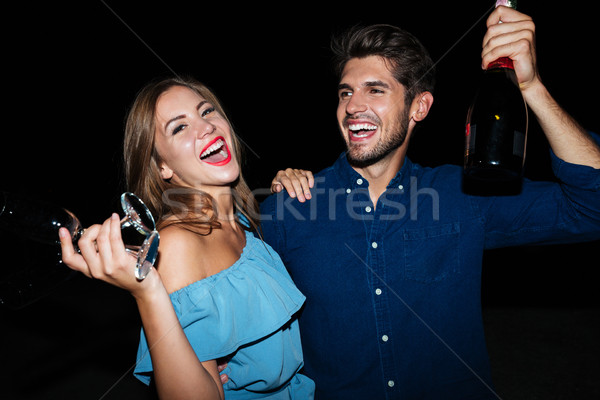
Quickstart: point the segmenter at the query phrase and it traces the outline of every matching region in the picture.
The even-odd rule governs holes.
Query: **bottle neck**
[[[511,59],[507,57],[502,57],[488,64],[487,69],[506,68],[514,70],[514,65],[512,59]]]
[[[497,0],[495,5],[496,7],[500,6],[504,6],[516,9],[517,4],[517,0]]]

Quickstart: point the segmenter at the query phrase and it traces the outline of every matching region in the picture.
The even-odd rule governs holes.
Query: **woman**
[[[240,144],[216,97],[204,86],[197,81],[172,78],[147,85],[139,94],[127,118],[124,149],[126,178],[130,190],[138,195],[158,218],[160,246],[157,264],[143,281],[137,281],[133,273],[135,260],[124,251],[118,215],[114,215],[101,225],[95,225],[86,230],[79,242],[80,254],[74,251],[68,232],[60,231],[63,261],[73,269],[127,290],[135,297],[143,325],[135,375],[148,385],[153,378],[160,398],[169,399],[189,398],[216,399],[228,398],[309,399],[313,397],[314,382],[298,373],[303,363],[296,313],[304,302],[304,297],[295,287],[276,253],[251,233],[258,225],[256,203],[240,172]],[[222,385],[217,365],[218,361],[227,363],[228,381]]]

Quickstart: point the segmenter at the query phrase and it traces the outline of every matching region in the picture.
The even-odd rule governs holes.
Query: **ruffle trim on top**
[[[171,294],[170,297],[179,320],[190,343],[201,361],[217,359],[231,354],[244,345],[257,341],[272,334],[284,326],[301,307],[305,299],[304,295],[296,288],[277,253],[268,245],[246,232],[246,244],[240,257],[232,266],[216,274],[191,284]],[[138,378],[147,383],[151,379],[143,373],[153,371],[145,335],[142,329],[135,373]]]

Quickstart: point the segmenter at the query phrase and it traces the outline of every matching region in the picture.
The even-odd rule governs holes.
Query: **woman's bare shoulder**
[[[177,225],[172,225],[160,230],[159,258],[158,258],[157,269],[166,288],[169,293],[180,289],[198,280],[202,279],[206,276],[202,254],[206,252],[206,237],[193,232]]]

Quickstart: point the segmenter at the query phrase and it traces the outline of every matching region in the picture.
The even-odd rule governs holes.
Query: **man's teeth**
[[[200,156],[201,160],[202,159],[207,157],[219,149],[224,146],[224,140],[220,139],[204,151]],[[225,153],[225,149],[223,149],[222,152]]]
[[[365,123],[360,123],[362,124],[351,124],[349,125],[349,129],[353,131],[364,130],[374,130],[378,128],[374,125]]]
[[[364,123],[360,123],[362,124],[350,124],[348,127],[354,136],[360,138],[369,136],[369,132],[363,132],[365,131],[369,131],[376,130],[377,126],[370,124]]]

